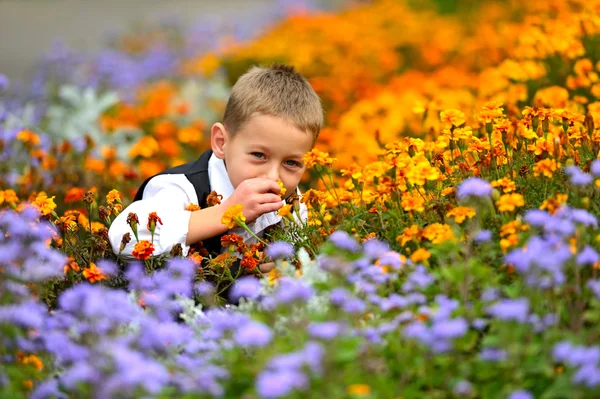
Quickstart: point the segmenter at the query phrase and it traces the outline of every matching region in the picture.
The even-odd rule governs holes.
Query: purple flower
[[[528,391],[524,390],[518,390],[516,391],[515,391],[510,395],[508,399],[532,399],[534,398],[532,394]]]
[[[480,352],[479,356],[481,360],[488,361],[493,361],[493,362],[505,360],[507,356],[507,354],[504,350],[493,348],[485,348]]]
[[[389,266],[394,270],[398,270],[403,264],[400,254],[396,252],[388,252],[384,254],[379,258],[379,264],[383,266]]]
[[[422,289],[427,287],[433,283],[435,279],[432,275],[427,272],[426,268],[422,265],[418,265],[412,273],[408,277],[402,287],[404,291],[413,291],[417,287]]]
[[[272,338],[272,333],[268,326],[258,322],[252,321],[237,329],[234,335],[234,339],[237,344],[243,347],[264,347],[269,344]]]
[[[529,301],[525,298],[520,299],[503,299],[492,305],[487,310],[489,314],[501,320],[509,321],[512,320],[524,323],[527,319],[529,308]]]
[[[357,242],[347,233],[343,231],[339,230],[331,234],[328,239],[333,244],[340,249],[346,250],[352,252],[357,252],[360,248]]]
[[[457,198],[460,200],[469,197],[490,197],[493,189],[491,185],[486,181],[476,177],[471,177],[461,183],[457,190]]]
[[[577,384],[582,384],[590,388],[594,388],[600,384],[600,370],[597,365],[593,364],[584,364],[573,376],[573,382]]]
[[[209,282],[205,281],[201,281],[194,286],[194,290],[197,295],[204,297],[213,295],[215,291],[215,288],[213,284]]]
[[[597,159],[593,161],[590,167],[590,170],[593,175],[597,177],[600,177],[600,160]]]
[[[277,290],[274,294],[275,298],[278,303],[291,303],[297,301],[307,301],[313,294],[313,289],[303,281],[284,277],[279,280],[279,286]]]
[[[443,339],[452,339],[460,337],[464,335],[468,330],[468,323],[462,318],[455,318],[457,319],[452,319],[437,321],[432,325],[431,330],[433,334],[436,338]]]
[[[476,318],[478,319],[473,320],[472,325],[475,329],[479,330],[483,330],[487,325],[487,321],[486,320],[481,318]]]
[[[572,185],[579,186],[587,186],[593,181],[593,177],[591,175],[584,172],[578,167],[573,165],[574,166],[569,166],[565,167],[565,171],[570,177],[570,181]]]
[[[598,300],[600,300],[600,280],[589,280],[587,284],[588,288],[591,290]]]
[[[277,241],[279,242],[274,242],[269,245],[266,249],[266,253],[270,258],[275,259],[288,259],[294,256],[295,251],[293,245],[287,242],[281,241]]]
[[[4,90],[8,88],[10,83],[8,79],[5,75],[0,73],[0,90]]]
[[[64,393],[59,391],[58,382],[55,378],[51,378],[38,385],[32,393],[29,399],[43,399],[50,398],[63,399],[69,397]]]
[[[330,340],[341,334],[343,330],[343,328],[339,323],[331,321],[326,322],[316,323],[311,323],[308,327],[308,331],[310,335],[314,338],[326,340]]]
[[[371,259],[375,259],[380,257],[387,253],[390,249],[388,244],[382,241],[376,239],[372,239],[367,241],[363,244],[363,251],[366,256]]]
[[[474,237],[474,241],[478,243],[482,243],[491,241],[492,237],[492,232],[489,230],[481,230],[476,233]]]
[[[579,209],[567,208],[566,207],[562,210],[575,222],[581,224],[585,226],[594,227],[598,227],[598,222],[595,216],[583,209]]]
[[[238,279],[234,284],[230,292],[230,298],[232,301],[236,301],[243,297],[246,298],[253,299],[257,298],[260,293],[260,283],[258,279],[251,276]]]
[[[466,380],[462,380],[462,381],[457,382],[455,386],[454,387],[454,391],[457,395],[462,396],[469,396],[473,391],[472,384]]]
[[[588,265],[592,265],[599,261],[600,257],[596,251],[590,246],[586,245],[582,251],[577,255],[576,261],[579,266]]]
[[[542,227],[553,217],[546,212],[547,211],[536,209],[532,209],[525,212],[524,219],[529,225],[536,227]]]
[[[268,370],[261,373],[258,375],[256,383],[256,389],[260,396],[267,399],[283,397],[289,395],[292,391],[305,389],[308,385],[309,382],[307,377],[301,372],[297,370],[284,370],[286,369],[273,371]]]

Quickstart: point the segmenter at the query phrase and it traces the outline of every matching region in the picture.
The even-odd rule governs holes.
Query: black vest
[[[149,181],[155,176],[169,174],[184,174],[193,186],[195,190],[201,208],[207,208],[207,196],[210,194],[211,190],[208,172],[208,166],[209,160],[212,154],[212,150],[207,150],[195,161],[174,167],[161,172],[156,175],[146,179],[137,192],[133,201],[137,201],[142,199],[144,190]],[[221,235],[203,240],[203,247],[207,249],[210,255],[215,256],[219,255],[221,251]]]

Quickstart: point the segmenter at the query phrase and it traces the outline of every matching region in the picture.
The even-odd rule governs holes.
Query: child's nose
[[[277,181],[279,180],[279,173],[278,168],[274,167],[270,168],[265,171],[264,177],[268,178],[272,180]]]

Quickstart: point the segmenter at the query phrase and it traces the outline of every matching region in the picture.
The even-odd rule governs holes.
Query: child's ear
[[[224,149],[226,144],[227,138],[227,132],[224,125],[221,123],[214,123],[211,129],[211,146],[212,150],[216,157],[220,159],[224,159]]]

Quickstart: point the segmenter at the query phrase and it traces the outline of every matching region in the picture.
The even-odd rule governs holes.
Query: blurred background
[[[105,48],[106,44],[124,31],[136,26],[158,24],[184,27],[200,36],[209,44],[215,44],[219,41],[215,34],[228,32],[239,38],[247,38],[258,33],[271,23],[296,10],[335,9],[343,6],[345,0],[171,0],[167,1],[155,0],[0,0],[0,72],[13,81],[27,78],[44,55],[51,56],[62,49],[69,48],[80,54],[93,54]]]

